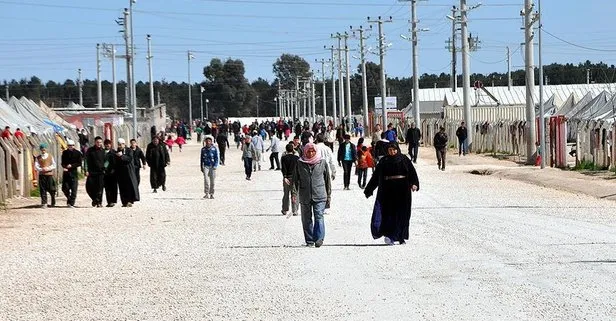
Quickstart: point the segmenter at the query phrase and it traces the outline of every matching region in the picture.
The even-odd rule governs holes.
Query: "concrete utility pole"
[[[258,119],[259,116],[259,97],[257,94],[256,99],[256,115]]]
[[[335,49],[332,45],[330,49],[331,53],[331,70],[332,92],[332,114],[334,129],[337,125],[337,112],[336,91],[335,71],[336,53]]]
[[[111,44],[102,44],[103,52],[103,56],[111,59],[112,69],[112,85],[113,107],[116,112],[117,110],[118,105],[117,98],[117,92],[116,75],[115,56],[116,52],[115,49],[115,45]]]
[[[360,47],[361,70],[362,74],[362,88],[363,110],[363,114],[364,136],[367,137],[370,135],[370,131],[368,130],[369,124],[368,97],[367,90],[367,74],[366,70],[365,47],[365,40],[369,38],[364,37],[364,30],[362,25],[358,29],[354,29],[351,25],[351,31],[359,33]]]
[[[147,57],[148,63],[149,85],[150,104],[150,108],[154,108],[155,105],[154,96],[153,71],[152,62],[153,58],[151,48],[151,36],[148,34],[146,38],[147,40],[147,46],[148,50]]]
[[[507,74],[508,90],[510,91],[512,86],[511,67],[511,55],[509,46],[507,46]]]
[[[539,98],[540,111],[539,122],[540,141],[541,157],[541,169],[545,168],[547,152],[546,154],[546,144],[545,121],[544,91],[544,73],[542,61],[542,24],[541,19],[542,15],[541,6],[541,0],[538,0],[538,12],[537,16],[538,22],[538,49],[539,77],[540,81]]]
[[[203,103],[203,97],[204,89],[201,85],[200,87],[200,121],[202,121],[204,120]]]
[[[127,8],[125,8],[123,17],[122,22],[117,23],[124,26],[123,35],[124,33],[125,47],[125,55],[127,72],[126,89],[126,103],[127,111],[131,111],[133,115],[133,137],[137,139],[137,113],[135,99],[134,97],[135,95],[133,83],[133,66],[132,45],[131,38],[132,40],[131,29],[131,14]],[[132,7],[132,0],[131,2],[131,9]]]
[[[470,70],[468,24],[467,14],[469,9],[467,7],[466,0],[460,0],[461,25],[462,51],[463,75],[463,93],[464,115],[464,119],[468,129],[467,139],[468,151],[472,151],[473,135],[473,122],[470,103]]]
[[[316,83],[314,75],[312,75],[310,81],[311,95],[311,99],[312,107],[311,105],[312,113],[311,115],[312,119],[312,123],[313,123],[317,122],[316,107]]]
[[[340,124],[344,124],[345,117],[344,112],[345,114],[345,104],[344,83],[342,61],[343,60],[342,55],[342,35],[339,33],[331,36],[338,39],[338,46],[337,50],[338,56],[338,63],[339,97],[339,112]]]
[[[382,19],[379,15],[378,20],[370,20],[370,17],[368,17],[368,23],[378,23],[379,39],[379,50],[381,73],[381,94],[382,102],[381,100],[382,116],[382,124],[384,129],[388,123],[387,121],[386,98],[387,93],[386,90],[386,81],[384,61],[385,51],[386,51],[385,44],[385,37],[383,31],[383,24],[393,21],[391,17],[387,20]]]
[[[534,69],[534,54],[533,41],[534,37],[533,26],[536,21],[536,17],[534,13],[534,7],[533,0],[525,0],[525,5],[523,11],[520,13],[524,15],[525,43],[525,55],[526,60],[525,64],[526,74],[526,104],[527,140],[527,164],[531,165],[535,163],[535,160],[533,156],[535,153],[535,144],[537,140],[536,135],[536,123],[534,97],[534,88],[535,84]]]
[[[350,50],[348,46],[348,42],[349,36],[346,31],[343,36],[344,42],[345,57],[346,73],[346,104],[347,112],[346,110],[347,118],[347,123],[346,128],[347,132],[351,132],[351,128],[353,124],[352,119],[352,103],[351,92],[350,79],[351,75],[350,66]]]
[[[100,48],[100,44],[96,43],[97,55],[97,85],[97,109],[101,109],[102,107],[102,90],[101,69]]]
[[[82,106],[83,106],[83,87],[82,74],[82,70],[80,67],[78,70],[78,79],[79,97],[79,105]]]
[[[192,117],[193,117],[192,112],[192,93],[191,72],[191,65],[190,63],[193,58],[194,60],[194,57],[191,52],[190,50],[187,51],[188,71],[188,92],[189,112],[189,125],[192,130],[192,122],[193,124]]]
[[[410,39],[412,43],[412,60],[413,66],[412,70],[413,88],[413,101],[414,119],[417,127],[421,127],[420,113],[419,106],[419,84],[418,61],[418,33],[421,31],[428,31],[428,29],[418,29],[417,10],[417,0],[398,0],[400,1],[407,2],[411,2],[411,18],[410,22],[412,26],[411,29],[411,37]]]
[[[327,107],[326,94],[326,87],[325,68],[326,62],[325,58],[320,60],[314,60],[321,63],[322,85],[322,91],[323,91],[322,95],[323,115],[324,120],[325,124],[327,124],[326,120],[327,114],[326,105]]]
[[[590,84],[590,69],[586,69],[586,84]]]
[[[455,92],[457,87],[457,36],[458,10],[456,6],[453,6],[452,9],[451,22],[452,20],[452,34],[451,38],[449,42],[449,48],[452,54],[452,63],[450,84],[453,92]]]
[[[295,96],[294,102],[295,100],[294,116],[294,120],[295,118],[299,120],[299,78],[300,77],[296,76]]]
[[[134,33],[133,28],[134,17],[133,10],[133,4],[135,4],[137,0],[129,0],[129,5],[130,39],[130,52],[131,60],[130,58],[131,70],[131,80],[132,102],[133,106],[134,114],[137,115],[137,100],[134,63],[135,57]],[[137,136],[137,129],[136,131],[137,123],[137,116],[135,116],[134,119],[133,124],[135,128],[134,137],[136,140]]]

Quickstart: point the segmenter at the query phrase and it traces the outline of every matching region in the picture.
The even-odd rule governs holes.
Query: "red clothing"
[[[186,143],[185,139],[181,136],[180,136],[176,138],[175,143],[181,146],[182,145],[186,144]]]
[[[375,166],[374,160],[372,156],[371,151],[372,148],[367,148],[369,149],[365,152],[366,158],[366,162],[369,168],[374,168]]]
[[[24,138],[25,135],[24,134],[22,131],[16,131],[14,135],[17,138]]]
[[[12,135],[10,131],[11,130],[6,129],[2,131],[1,137],[4,138],[10,139]]]
[[[361,152],[362,153],[358,153],[357,162],[357,168],[360,169],[365,169],[369,168],[367,161],[367,154],[369,153],[365,153]]]
[[[165,142],[165,144],[169,147],[173,147],[174,141],[173,139],[167,139]]]

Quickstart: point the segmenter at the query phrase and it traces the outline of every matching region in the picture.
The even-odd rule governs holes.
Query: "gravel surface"
[[[239,152],[232,146],[227,163],[218,170],[216,200],[202,200],[202,178],[198,165],[198,144],[190,143],[181,154],[174,150],[168,174],[168,192],[150,193],[147,171],[142,173],[142,200],[132,208],[93,209],[82,186],[75,209],[59,208],[44,210],[32,208],[12,209],[0,214],[0,320],[519,320],[616,320],[616,203],[492,176],[471,175],[451,164],[446,172],[438,172],[430,149],[423,150],[418,169],[422,190],[415,194],[410,240],[406,246],[383,246],[383,241],[371,239],[369,224],[374,197],[367,201],[355,183],[350,191],[342,191],[342,168],[334,184],[332,208],[326,218],[326,240],[322,248],[304,248],[299,216],[288,219],[280,214],[281,173],[267,170],[255,173],[251,182],[245,181]]]

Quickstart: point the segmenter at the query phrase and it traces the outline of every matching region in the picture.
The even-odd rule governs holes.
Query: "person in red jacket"
[[[0,137],[4,138],[9,139],[13,136],[12,135],[10,131],[10,126],[6,126],[4,130],[2,132]]]
[[[18,138],[22,138],[22,140],[25,136],[24,133],[19,129],[21,128],[17,128],[14,134],[15,137]]]

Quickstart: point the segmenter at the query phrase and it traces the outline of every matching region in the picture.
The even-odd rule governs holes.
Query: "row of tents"
[[[62,133],[69,130],[75,130],[76,126],[67,122],[59,116],[50,108],[43,104],[40,105],[31,100],[24,97],[19,99],[12,97],[7,101],[0,99],[0,125],[2,129],[7,126],[11,127],[12,132],[18,128],[27,135],[35,134],[39,135],[53,133]]]

